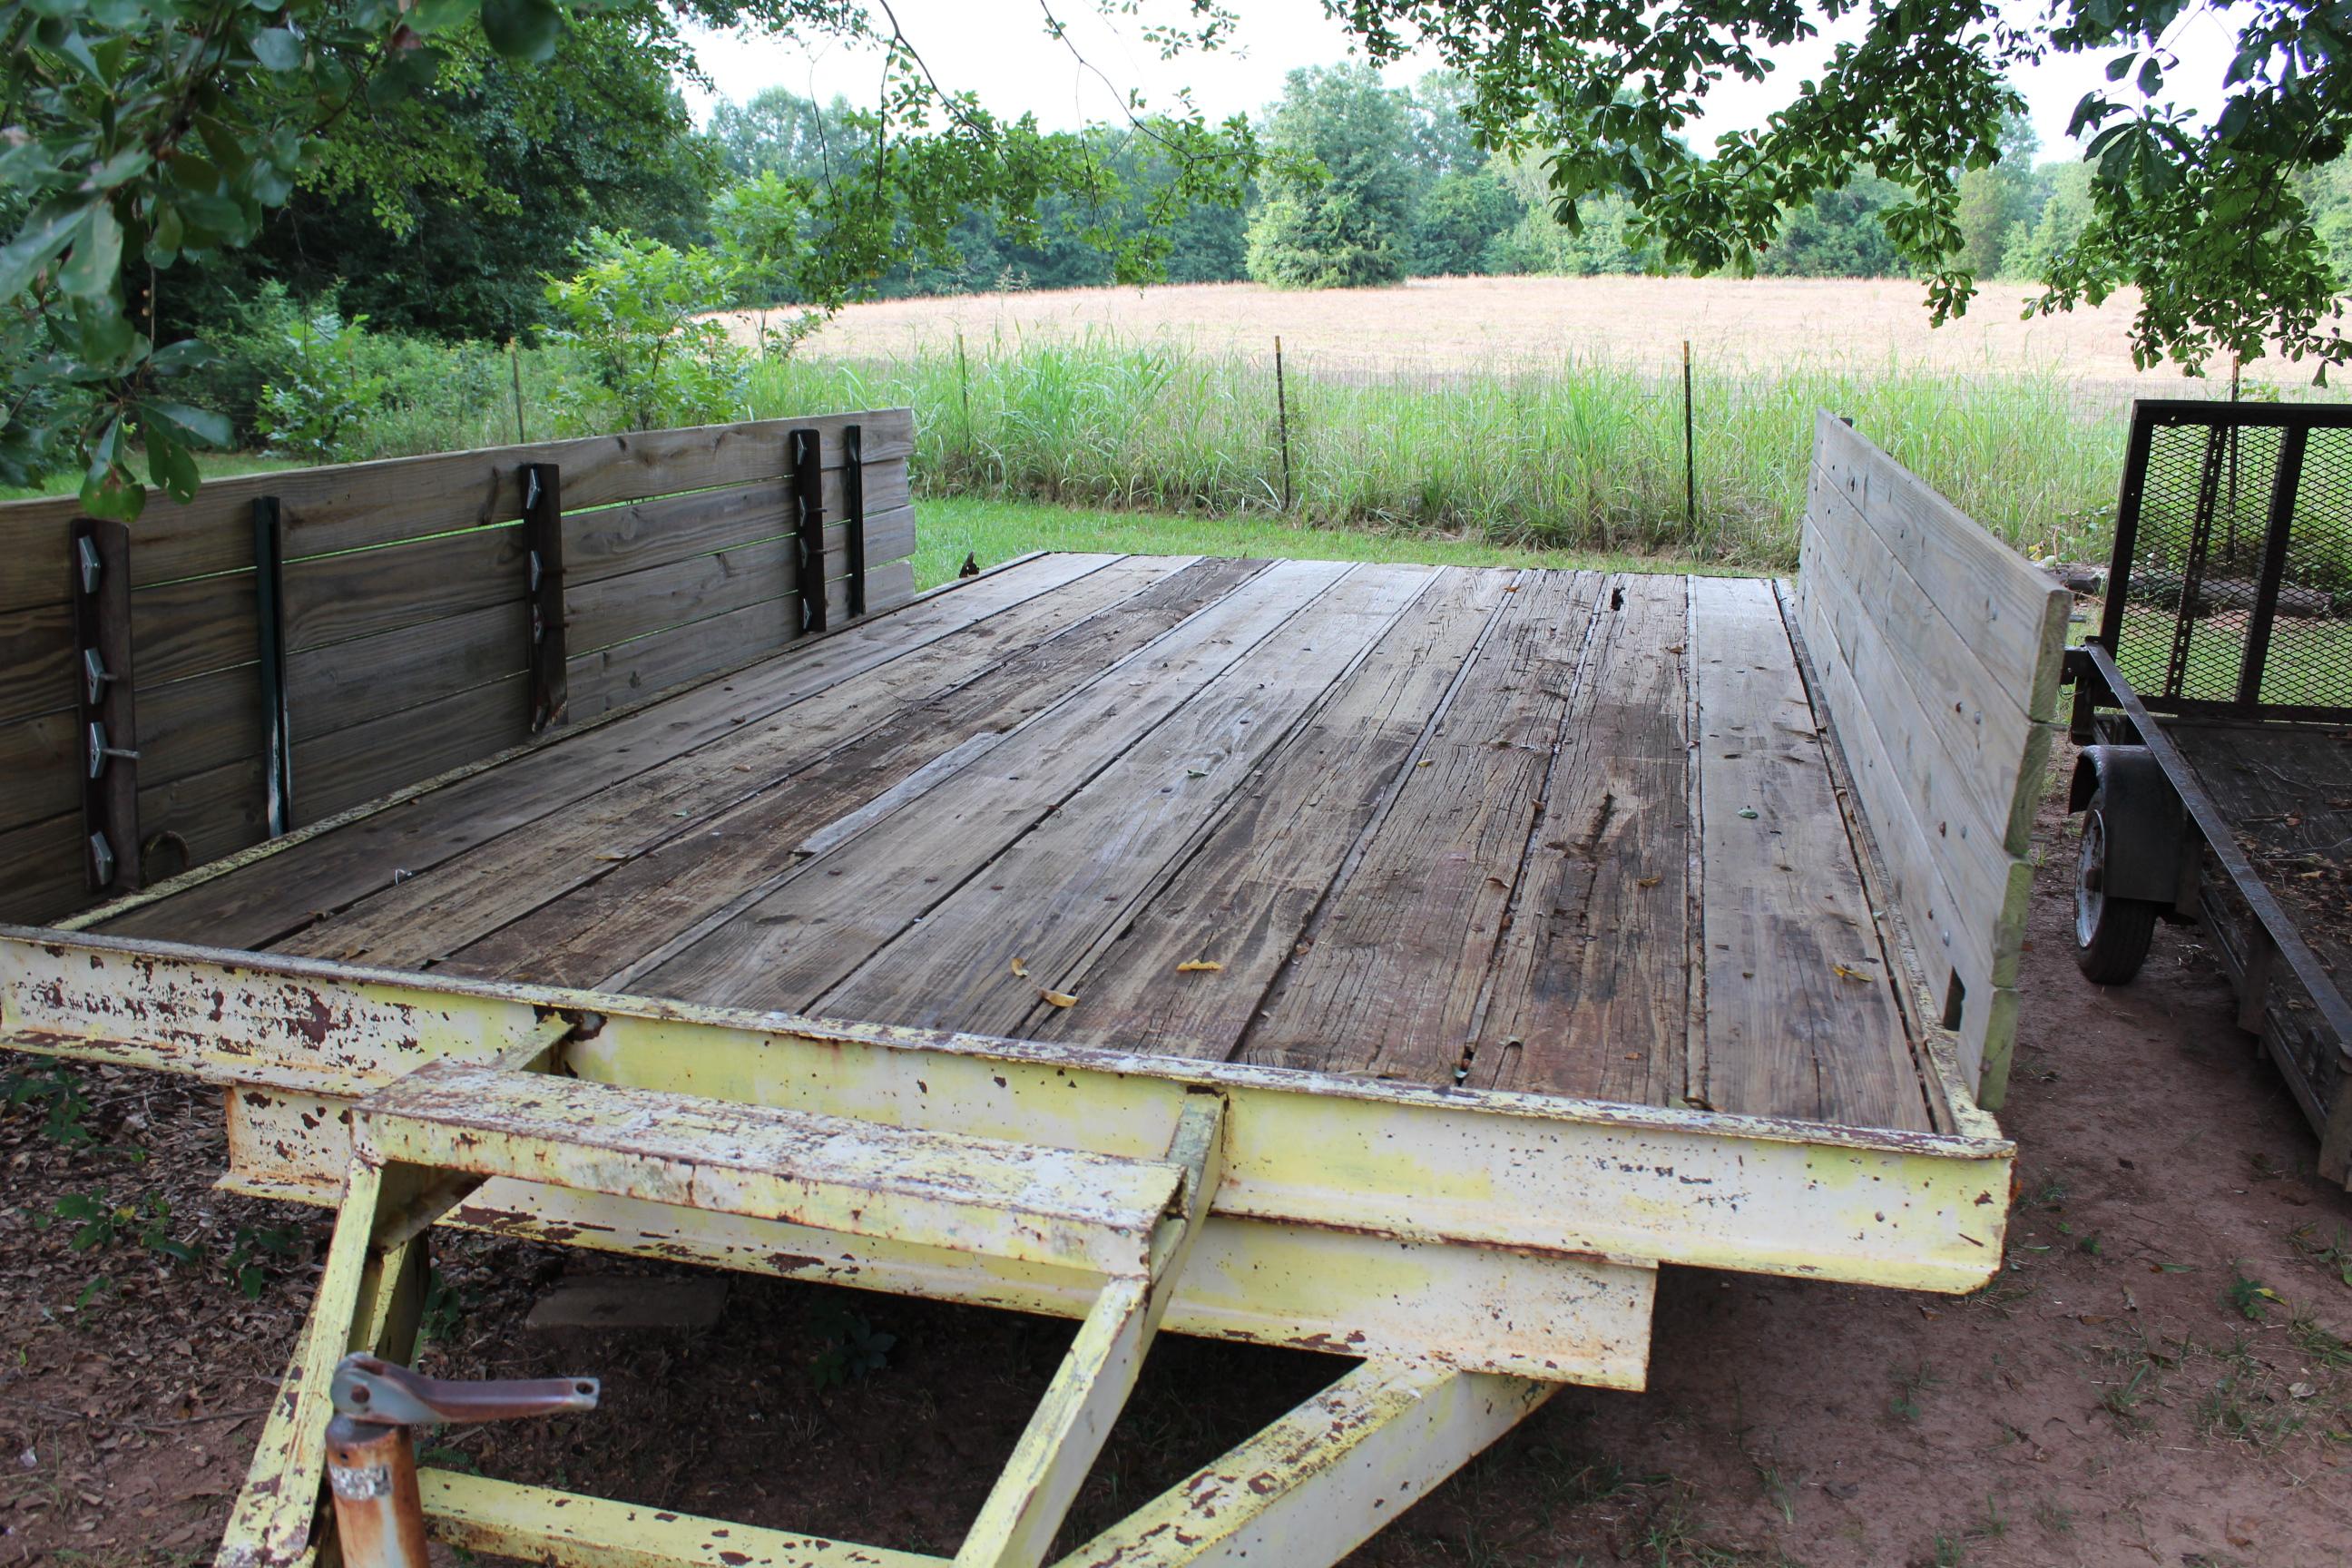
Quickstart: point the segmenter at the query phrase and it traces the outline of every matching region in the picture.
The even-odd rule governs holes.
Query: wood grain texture
[[[614,858],[579,865],[554,883],[558,897],[449,958],[456,972],[596,986],[737,900],[754,894],[811,854],[812,837],[835,825],[854,831],[936,786],[1112,663],[1143,647],[1262,569],[1263,563],[1131,558],[1041,601],[935,645],[886,686],[857,693],[844,687],[806,706],[838,705],[839,716],[810,715],[820,740],[806,766],[763,759],[749,779],[735,772],[738,752],[719,744],[665,770],[650,820],[626,815],[572,855]]]
[[[1955,763],[1926,721],[1911,672],[1885,661],[1874,618],[1863,612],[1832,574],[1821,571],[1799,588],[1800,628],[1814,658],[1829,717],[1847,746],[1865,817],[1879,839],[1897,896],[1923,942],[1965,973],[1969,986],[2014,984],[2030,889],[2031,867],[2025,857],[2007,850],[1983,819],[1984,790],[1975,765]],[[2017,738],[2021,752],[2030,760],[2033,750],[2029,733]],[[2040,769],[2046,770],[2048,726],[2042,726]]]
[[[773,850],[790,854],[791,836],[744,824],[727,814],[747,801],[790,785],[795,799],[807,792],[792,781],[858,739],[992,670],[1027,641],[1048,642],[1074,620],[1150,584],[1152,575],[1119,563],[1058,594],[1013,607],[988,623],[988,635],[974,626],[845,679],[793,706],[785,721],[737,727],[652,768],[483,843],[288,941],[283,950],[409,966],[438,962],[584,884],[609,879],[625,862],[681,839],[671,864],[709,857],[713,882],[723,882],[743,861]],[[659,939],[632,934],[653,910],[607,903],[587,925],[599,952],[624,958]],[[552,932],[542,923],[513,940],[530,950],[559,935],[567,941],[584,933],[569,926]],[[919,723],[915,733],[943,747],[953,742],[937,723]]]
[[[520,525],[502,523],[466,531],[334,555],[287,561],[282,569],[286,647],[292,653],[383,634],[461,614],[522,600],[528,571]]]
[[[2031,718],[2054,718],[2071,595],[1857,431],[1824,411],[1816,415],[1813,466],[1822,478],[1819,491],[1841,498],[1876,534],[1879,547],[1916,584],[1920,598],[1960,634],[1995,688],[2018,700]]]
[[[1798,652],[1771,587],[1754,582],[1098,556],[1040,558],[937,593],[602,722],[561,731],[118,915],[104,930],[461,973],[1409,1079],[1919,1131],[1932,1113],[1872,913]],[[298,816],[496,742],[521,721],[520,672],[298,742]],[[251,833],[249,759],[224,756],[142,796],[142,811],[218,813],[223,842]],[[59,830],[17,837],[37,882],[76,848]],[[617,646],[692,650],[724,615]],[[164,685],[195,697],[236,669]]]
[[[519,598],[428,622],[288,655],[286,675],[290,728],[297,743],[429,704],[526,670],[530,623],[528,606]],[[430,725],[429,717],[418,714],[419,726]]]
[[[1284,742],[1234,796],[1167,884],[1126,927],[1100,941],[1055,984],[1083,1005],[1035,1014],[1022,1031],[1026,1037],[1217,1058],[1231,1052],[1282,964],[1288,960],[1344,857],[1396,785],[1398,774],[1438,717],[1466,661],[1508,598],[1509,573],[1448,569],[1340,684],[1330,701]],[[1188,961],[1219,963],[1218,970],[1180,971]]]
[[[315,822],[405,785],[528,740],[528,677],[519,672],[389,714],[295,742],[293,750],[294,825]]]
[[[1333,889],[1297,956],[1286,967],[1239,1044],[1242,1060],[1451,1083],[1471,1042],[1475,1015],[1541,804],[1541,795],[1602,585],[1595,574],[1528,574],[1499,614],[1501,623],[1470,662],[1460,690]]]
[[[213,480],[184,504],[152,492],[139,522],[132,556],[134,581],[139,586],[251,568],[251,501],[270,495],[281,502],[289,557],[309,556],[513,520],[520,516],[520,468],[527,463],[560,464],[567,506],[583,508],[690,489],[746,484],[784,474],[786,434],[795,427],[817,427],[825,468],[841,466],[841,426],[861,423],[868,464],[901,461],[913,451],[912,411],[892,409],[796,419],[616,435],[308,469],[281,470]],[[0,612],[63,601],[62,532],[81,510],[71,497],[0,504]]]
[[[1884,551],[1852,507],[1818,481],[1801,534],[1800,593],[1817,598],[1850,669],[1870,700],[1885,705],[1885,723],[1909,736],[1925,769],[1952,775],[1954,804],[1973,825],[1972,847],[1987,845],[2021,855],[2030,846],[2032,824],[2055,721],[2030,715],[2023,683],[2007,686],[1974,655],[1969,637],[1945,618],[1916,582]],[[2053,680],[2063,649],[2053,649],[2050,670]]]
[[[262,838],[258,763],[233,764],[168,784],[142,787],[138,797],[143,858],[151,879],[175,874],[190,863],[233,852]],[[0,832],[0,922],[45,923],[86,907],[92,901],[85,885],[82,816],[79,808]]]
[[[1883,1127],[1927,1129],[1927,1107],[1883,956],[1822,752],[1819,728],[1770,585],[1750,579],[1692,579],[1689,645],[1696,699],[1704,885],[1701,895],[1706,1074],[1702,1099],[1719,1110]]]
[[[1284,562],[1259,574],[1047,710],[1052,718],[1028,726],[904,810],[824,855],[803,860],[766,898],[635,980],[650,994],[705,996],[755,1006],[803,1006],[842,978],[1145,735],[1348,573],[1345,564]]]
[[[756,658],[764,650],[790,645],[798,611],[796,595],[786,595],[648,634],[572,658],[569,662],[569,721],[577,724],[676,685]],[[909,602],[914,597],[911,563],[902,559],[868,573],[868,615],[875,615]],[[825,585],[833,626],[846,621],[845,583],[837,578]]]
[[[82,742],[78,710],[65,709],[0,724],[0,829],[79,810]]]
[[[1084,1010],[1087,1000],[1063,1010],[1041,999],[1041,986],[1069,994],[1074,973],[1097,943],[1133,921],[1168,882],[1177,857],[1247,784],[1256,767],[1430,584],[1430,570],[1412,566],[1360,567],[1297,613],[962,883],[927,907],[919,919],[810,1005],[816,1013],[923,1026],[950,1026],[991,1034],[1022,1034],[1043,1013]],[[1012,973],[1014,958],[1024,958],[1027,977]]]
[[[166,937],[196,931],[226,945],[259,948],[310,921],[312,910],[334,910],[390,884],[394,869],[422,872],[474,843],[520,826],[745,724],[755,723],[854,674],[1102,569],[1116,558],[1101,554],[1042,557],[825,637],[801,644],[754,668],[678,692],[664,702],[592,728],[556,731],[525,754],[321,837],[295,844],[160,901],[134,908],[100,927],[110,933]],[[143,723],[154,722],[142,697]]]
[[[1979,1103],[1994,1110],[1998,1093],[1984,1099],[1984,1064],[2003,1058],[2013,1038],[2017,995],[2014,986],[1993,982],[1995,947],[1986,927],[1964,916],[1965,903],[1946,884],[1914,805],[1898,784],[1902,773],[1886,747],[1878,723],[1834,647],[1834,636],[1802,595],[1791,590],[1783,593],[1783,606],[1805,651],[1822,710],[1833,717],[1829,732],[1843,758],[1857,828],[1874,847],[1880,891],[1909,934],[1909,952],[1940,1017],[1958,1016],[1958,1051],[1963,1076],[1979,1089]],[[2026,866],[2018,897],[2021,903],[2030,890],[2030,865]]]
[[[583,584],[640,571],[675,560],[792,533],[796,514],[793,482],[786,476],[749,485],[690,492],[597,510],[567,509],[564,521],[567,579]],[[868,464],[864,468],[870,567],[910,552],[913,542],[910,524],[903,533],[888,531],[912,505],[906,463]],[[845,521],[841,472],[827,473],[821,500],[829,528],[839,528]]]
[[[1475,1039],[1469,1079],[1486,1086],[1638,1103],[1671,1104],[1686,1092],[1691,973],[1688,912],[1692,858],[1687,711],[1687,595],[1679,576],[1612,577],[1579,676]]]
[[[61,599],[54,605],[0,612],[0,721],[31,716],[73,702],[73,629],[68,605]]]

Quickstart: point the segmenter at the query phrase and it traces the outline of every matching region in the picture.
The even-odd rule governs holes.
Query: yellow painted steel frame
[[[1948,1040],[1931,1041],[1929,1067],[1956,1132],[1909,1133],[1482,1090],[1444,1089],[381,971],[180,945],[0,927],[0,1047],[194,1074],[226,1090],[235,1190],[322,1204],[366,1202],[370,1151],[347,1113],[421,1068],[550,1066],[602,1085],[904,1132],[1128,1162],[1166,1162],[1191,1105],[1208,1094],[1223,1105],[1221,1165],[1174,1266],[1152,1270],[1148,1313],[1105,1284],[1100,1248],[997,1246],[928,1223],[850,1235],[835,1209],[690,1205],[662,1186],[485,1165],[404,1230],[373,1232],[377,1252],[339,1237],[320,1292],[328,1326],[307,1334],[288,1386],[320,1386],[316,1365],[381,1336],[367,1307],[399,1244],[436,1215],[502,1234],[1087,1320],[1072,1353],[1093,1358],[1082,1386],[1122,1396],[1156,1312],[1171,1331],[1354,1354],[1368,1364],[1068,1560],[1067,1563],[1329,1563],[1567,1382],[1637,1389],[1644,1381],[1654,1268],[1664,1262],[1945,1291],[1973,1289],[2000,1268],[2014,1149],[1968,1097]],[[930,1560],[696,1521],[431,1472],[423,1486],[446,1538],[472,1546],[581,1563],[917,1563]],[[293,1399],[266,1434],[254,1475],[291,1498],[317,1445]],[[1116,1413],[1117,1398],[1069,1405],[1049,1457]],[[442,1160],[447,1145],[418,1143],[406,1157]],[[1002,1536],[1045,1544],[1027,1524]]]

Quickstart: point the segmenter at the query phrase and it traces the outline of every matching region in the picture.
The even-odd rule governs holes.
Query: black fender
[[[2100,744],[2083,748],[2077,757],[2069,793],[2069,814],[2084,810],[2095,794],[2104,792],[2108,850],[2105,891],[2110,897],[2148,900],[2172,909],[2184,899],[2183,864],[2188,846],[2187,816],[2179,795],[2156,758],[2146,747]]]

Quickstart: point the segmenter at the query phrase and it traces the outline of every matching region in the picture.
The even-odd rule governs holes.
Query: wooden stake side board
[[[1910,1131],[1939,1130],[1837,795],[1807,688],[1771,584],[1761,581],[1194,558],[1045,555],[999,571],[304,838],[139,904],[92,929],[450,974],[488,976],[1064,1043]]]
[[[162,877],[265,837],[263,707],[252,507],[263,496],[278,501],[284,562],[278,603],[296,824],[312,821],[528,739],[532,717],[532,611],[520,473],[526,463],[554,463],[560,475],[566,719],[575,722],[755,657],[800,634],[801,563],[789,431],[818,429],[828,618],[846,618],[851,558],[842,427],[861,425],[866,607],[879,611],[911,596],[914,529],[907,466],[913,427],[904,409],[698,430],[660,432],[222,479],[184,507],[157,499],[132,531],[131,620],[139,723],[136,797],[150,871]],[[0,918],[50,920],[87,903],[66,550],[70,502],[38,500],[0,506]]]
[[[1808,510],[1804,520],[1795,621],[1865,819],[1934,1000],[1959,1041],[1963,1069],[1985,1109],[1997,1109],[2004,1095],[2018,1010],[2017,977],[2031,884],[2030,828],[2045,784],[2072,595],[1839,419],[1818,416]]]

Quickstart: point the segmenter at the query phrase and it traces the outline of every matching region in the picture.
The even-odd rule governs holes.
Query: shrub
[[[595,230],[580,249],[583,269],[569,279],[550,279],[545,292],[562,324],[558,336],[583,352],[599,384],[617,400],[623,416],[633,429],[709,423],[739,416],[744,405],[751,355],[733,340],[723,323],[704,318],[727,305],[738,278],[739,264],[704,247],[677,248],[655,239]]]
[[[273,454],[330,462],[346,456],[346,438],[382,406],[391,380],[362,363],[365,315],[343,318],[331,298],[301,314],[281,335],[271,376],[261,387],[252,421]]]

